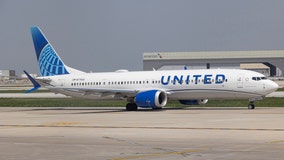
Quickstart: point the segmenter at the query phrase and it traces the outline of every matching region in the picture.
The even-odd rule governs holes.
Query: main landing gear
[[[255,109],[255,107],[254,102],[250,102],[248,106],[248,109]]]
[[[127,103],[126,108],[127,111],[137,111],[138,107],[136,103]]]

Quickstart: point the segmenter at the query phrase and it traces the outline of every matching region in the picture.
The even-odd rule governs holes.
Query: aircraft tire
[[[128,103],[126,106],[126,110],[129,111],[137,111],[138,107],[136,104],[137,103]]]
[[[248,107],[248,109],[255,109],[255,105],[253,104],[249,104]]]

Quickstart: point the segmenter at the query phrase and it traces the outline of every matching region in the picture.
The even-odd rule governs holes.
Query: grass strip
[[[0,93],[24,93],[28,90],[0,90]],[[38,90],[33,92],[34,93],[48,93],[52,91],[47,90]]]
[[[24,93],[29,89],[25,90],[18,89],[12,90],[1,90],[0,88],[0,93]],[[46,89],[39,89],[39,90],[32,92],[35,93],[47,93],[52,92]],[[284,88],[280,88],[276,91],[284,91]],[[32,88],[31,86],[30,88]]]
[[[88,100],[72,98],[0,98],[0,106],[3,107],[123,107],[125,106],[127,102],[122,100],[121,101],[117,100],[106,101]],[[193,105],[191,106],[197,107],[247,107],[248,103],[248,100],[209,100],[207,104],[203,105]],[[256,101],[255,104],[256,107],[284,107],[284,98],[267,98],[265,99],[260,101]],[[181,104],[177,101],[169,101],[167,105],[167,107],[190,107],[190,106]]]

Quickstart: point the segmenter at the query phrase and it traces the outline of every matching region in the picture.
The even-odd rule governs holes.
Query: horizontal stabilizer
[[[30,93],[39,89],[41,86],[33,77],[24,70],[24,72],[32,83],[33,83],[34,86],[35,87],[25,92],[26,93]]]

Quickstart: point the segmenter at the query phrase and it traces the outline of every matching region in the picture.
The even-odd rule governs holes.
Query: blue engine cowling
[[[206,104],[208,101],[208,99],[200,99],[196,100],[179,100],[180,103],[186,105],[197,105]]]
[[[136,95],[135,102],[139,107],[146,108],[160,108],[165,106],[167,102],[167,95],[164,91],[156,90],[148,90],[150,91],[146,91],[140,92]]]

